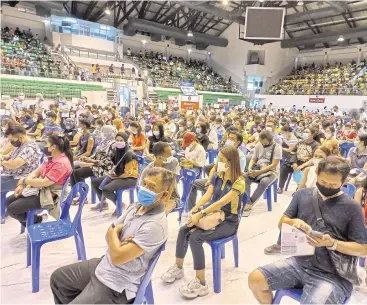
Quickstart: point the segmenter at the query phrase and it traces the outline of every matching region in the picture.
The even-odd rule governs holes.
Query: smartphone
[[[320,232],[315,230],[311,230],[309,233],[309,235],[316,237],[321,238],[324,234]]]

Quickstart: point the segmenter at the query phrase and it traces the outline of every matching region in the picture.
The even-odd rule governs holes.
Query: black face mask
[[[52,152],[49,151],[48,147],[44,147],[44,150],[43,151],[46,156],[51,156]]]
[[[316,185],[321,194],[326,197],[330,197],[335,195],[340,192],[340,188],[335,189],[333,188],[328,188],[324,186],[323,186],[317,182],[316,181]]]
[[[22,143],[18,137],[18,140],[14,141],[10,141],[11,145],[15,147],[19,147],[23,144]]]
[[[264,148],[270,147],[272,144],[273,143],[270,143],[266,145],[262,144]]]

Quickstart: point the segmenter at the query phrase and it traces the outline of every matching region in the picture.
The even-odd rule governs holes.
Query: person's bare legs
[[[273,295],[272,291],[269,290],[269,286],[263,274],[257,269],[253,271],[249,274],[248,281],[248,285],[253,294],[257,300],[260,304],[272,304],[273,299]]]
[[[178,258],[176,258],[176,263],[179,268],[182,268],[183,267],[184,259]]]
[[[196,278],[198,278],[199,279],[201,283],[206,283],[205,276],[205,269],[201,269],[203,270],[196,270]]]

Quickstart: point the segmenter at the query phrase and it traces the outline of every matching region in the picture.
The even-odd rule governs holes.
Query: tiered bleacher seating
[[[55,98],[58,92],[59,93],[66,98],[70,98],[74,97],[79,98],[81,97],[81,91],[104,91],[103,86],[86,84],[63,83],[53,82],[48,82],[32,80],[24,80],[4,78],[1,82],[2,82],[1,89],[1,95],[8,95],[12,97],[17,97],[20,92],[24,93],[25,97],[30,98],[35,98],[37,93],[42,93],[44,98]]]
[[[367,63],[365,59],[358,66],[354,61],[345,65],[341,63],[336,63],[333,65],[314,65],[316,64],[306,65],[292,70],[291,74],[287,76],[274,85],[268,90],[270,94],[279,95],[363,95],[367,95]]]
[[[191,60],[187,61],[180,57],[169,56],[167,59],[163,54],[156,53],[140,52],[140,54],[131,54],[132,59],[139,67],[141,71],[147,71],[153,82],[153,86],[176,88],[180,88],[180,82],[189,82],[193,83],[196,90],[204,91],[229,92],[239,93],[239,92],[231,81],[225,79],[210,68],[203,61]]]

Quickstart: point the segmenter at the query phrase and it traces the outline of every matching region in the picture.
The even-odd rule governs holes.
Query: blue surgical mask
[[[354,141],[354,146],[357,147],[359,146],[359,141]]]
[[[45,121],[46,125],[51,125],[51,119],[50,118],[46,118]]]
[[[302,138],[306,140],[307,139],[309,138],[309,134],[307,133],[302,133]]]
[[[138,191],[138,202],[143,206],[151,206],[155,201],[158,194],[146,188],[141,186]]]

